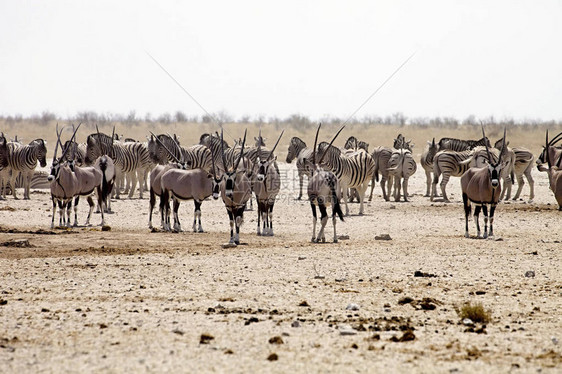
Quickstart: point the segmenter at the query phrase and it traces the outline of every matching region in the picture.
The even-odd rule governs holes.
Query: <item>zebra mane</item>
[[[293,144],[298,147],[305,147],[307,146],[305,142],[301,139],[298,137],[292,137],[290,142],[291,146]]]

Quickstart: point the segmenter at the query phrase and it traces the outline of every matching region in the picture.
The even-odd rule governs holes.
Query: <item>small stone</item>
[[[7,305],[8,301],[3,299],[0,299],[0,305]]]
[[[234,243],[225,243],[220,246],[224,249],[229,248],[235,248],[238,246]]]
[[[462,323],[466,326],[470,326],[474,325],[474,323],[471,319],[467,318],[466,318],[464,319],[463,319]]]
[[[283,339],[279,336],[275,336],[269,339],[269,341],[270,344],[275,344],[279,345],[284,344],[284,343]]]
[[[530,278],[534,278],[535,276],[535,272],[531,270],[527,271],[526,270],[525,277]]]
[[[101,230],[104,231],[111,231],[111,226],[105,225],[103,226],[102,226]]]
[[[396,209],[396,206],[394,205],[390,205],[389,209]]]
[[[552,340],[553,344],[558,345],[559,341],[556,337],[551,337],[551,342]]]
[[[340,331],[340,335],[345,336],[347,336],[356,335],[357,333],[354,329],[349,326],[345,325],[339,329]]]
[[[300,327],[300,322],[296,320],[291,323],[291,327],[296,328]]]
[[[298,304],[298,306],[303,307],[308,307],[310,306],[306,300],[302,301]]]
[[[359,305],[354,303],[351,303],[347,305],[346,310],[353,310],[355,311],[360,309],[360,306]]]
[[[375,236],[375,240],[392,240],[392,239],[389,234],[383,234]]]
[[[178,329],[174,329],[173,331],[172,329],[172,332],[181,336],[183,336],[185,333],[182,331]]]
[[[205,334],[201,334],[200,339],[200,344],[209,344],[215,338],[212,335],[203,333]]]
[[[300,256],[299,255],[298,260],[304,260],[308,257],[304,256]]]
[[[267,358],[268,361],[277,361],[278,359],[278,355],[275,353],[271,353]]]
[[[350,239],[349,235],[339,235],[338,238],[340,240],[348,240]]]

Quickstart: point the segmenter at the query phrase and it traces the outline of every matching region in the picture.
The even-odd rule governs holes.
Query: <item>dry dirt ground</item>
[[[454,203],[433,202],[425,197],[425,176],[420,169],[410,182],[411,203],[383,202],[378,185],[364,216],[357,216],[358,204],[350,204],[352,215],[337,224],[338,234],[350,237],[337,243],[311,244],[311,213],[308,203],[294,200],[293,166],[280,165],[289,174],[275,209],[275,237],[256,236],[256,210],[246,212],[240,247],[224,249],[220,245],[228,241],[228,218],[221,201],[206,201],[203,205],[203,223],[206,233],[197,234],[187,231],[191,226],[193,203],[184,203],[180,209],[185,233],[150,232],[147,227],[147,198],[113,201],[114,214],[107,216],[111,231],[101,231],[99,226],[50,230],[50,200],[46,192],[34,192],[31,201],[0,200],[0,372],[445,372],[561,372],[562,362],[562,290],[560,229],[562,216],[547,185],[546,176],[534,170],[537,197],[533,203],[522,201],[503,203],[497,209],[495,229],[497,241],[464,239],[464,220],[458,179],[452,178],[448,191]],[[464,325],[455,310],[465,302],[480,303],[492,313],[491,323]],[[85,222],[86,202],[80,203],[79,222]],[[390,234],[391,241],[374,240],[379,234]],[[99,224],[100,215],[94,215],[93,224]],[[355,303],[358,310],[345,309]],[[327,238],[333,234],[329,224]]]

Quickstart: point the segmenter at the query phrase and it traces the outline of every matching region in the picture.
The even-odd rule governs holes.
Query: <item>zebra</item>
[[[212,153],[209,148],[203,145],[194,145],[187,148],[181,146],[179,140],[175,134],[172,136],[168,134],[160,134],[159,136],[151,135],[148,141],[148,145],[149,153],[153,163],[164,165],[172,161],[172,154],[175,159],[182,159],[190,169],[200,168],[206,171],[210,171],[212,167]]]
[[[404,148],[399,149],[395,149],[392,154],[388,163],[388,172],[391,177],[394,177],[394,183],[395,187],[394,192],[394,198],[397,203],[400,199],[401,178],[403,180],[402,184],[404,201],[408,202],[408,193],[407,189],[409,177],[414,174],[417,169],[416,163],[412,156],[411,151]]]
[[[444,202],[450,202],[446,194],[446,186],[451,176],[460,177],[467,171],[470,165],[468,163],[462,162],[468,160],[473,155],[473,151],[463,151],[443,150],[438,152],[437,152],[433,159],[433,174],[434,172],[432,190],[430,198],[432,202],[437,195],[436,191],[440,175],[444,174],[440,185]]]
[[[491,147],[490,142],[488,138],[484,137],[478,140],[464,140],[453,138],[444,137],[439,140],[438,145],[438,151],[446,150],[450,150],[460,152],[469,150],[473,149],[478,146],[484,146]]]
[[[319,144],[317,152],[320,159],[325,152],[323,164],[333,172],[340,182],[343,193],[343,199],[345,206],[346,216],[349,215],[348,200],[348,188],[356,188],[359,194],[360,204],[359,215],[362,215],[364,211],[364,202],[365,192],[373,175],[375,167],[375,162],[369,153],[361,149],[359,151],[348,154],[343,153],[340,149],[325,142]]]
[[[77,166],[81,166],[85,164],[85,160],[87,145],[86,143],[76,143],[75,141],[67,140],[64,144],[63,149],[69,148],[69,151],[66,153],[65,158],[68,161],[74,161]],[[74,155],[74,159],[71,159],[72,155]]]
[[[388,163],[392,154],[393,150],[387,147],[379,146],[373,150],[373,152],[371,155],[375,163],[375,168],[373,176],[371,180],[371,189],[369,197],[369,201],[373,200],[372,199],[375,183],[379,181],[379,170],[381,173],[381,178],[380,183],[383,195],[384,201],[389,201],[390,197],[389,198],[392,185],[392,178],[388,178]]]
[[[42,139],[35,139],[27,145],[20,145],[17,143],[8,143],[8,147],[9,151],[8,156],[8,166],[3,169],[1,173],[4,175],[0,179],[5,179],[7,176],[9,171],[11,171],[10,181],[10,185],[14,187],[19,172],[22,175],[24,184],[24,199],[26,200],[30,199],[30,190],[31,180],[38,161],[41,167],[46,167],[46,152],[47,154],[46,142]],[[17,199],[16,188],[12,188],[12,193],[15,199]],[[4,197],[5,199],[6,188],[4,190]]]
[[[309,180],[312,175],[312,168],[309,167],[309,165],[313,165],[312,161],[313,157],[313,150],[307,147],[304,141],[297,137],[292,137],[290,142],[286,159],[286,163],[291,163],[296,157],[297,161],[296,162],[299,180],[299,194],[297,200],[302,200],[303,179],[305,175]]]
[[[411,143],[411,140],[406,141],[405,137],[401,134],[398,134],[397,138],[395,140],[394,138],[393,148],[396,149],[406,149],[410,151],[411,152],[414,146],[415,145]]]
[[[229,149],[230,147],[228,143],[222,139],[217,135],[205,133],[200,136],[199,144],[207,147],[211,151],[212,157],[215,161],[215,165],[219,170],[220,172],[224,172],[225,168],[222,155],[223,153],[223,149]]]
[[[370,144],[363,141],[358,141],[356,137],[352,136],[350,136],[346,141],[344,145],[345,150],[346,149],[351,149],[355,150],[362,149],[368,152],[369,145]]]
[[[425,172],[426,176],[426,192],[425,197],[429,197],[431,193],[432,178],[433,168],[433,159],[437,151],[437,146],[435,142],[435,138],[433,138],[431,142],[427,141],[428,145],[426,149],[421,156],[420,163]]]

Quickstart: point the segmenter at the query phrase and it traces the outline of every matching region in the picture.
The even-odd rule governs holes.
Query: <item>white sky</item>
[[[414,51],[416,56],[356,115],[403,113],[407,116],[452,116],[462,119],[469,115],[562,120],[562,2],[558,1],[280,1],[275,3],[267,1],[0,1],[0,114],[27,114],[49,110],[66,117],[84,110],[127,114],[132,109],[142,116],[149,111],[153,115],[180,110],[190,115],[204,114],[144,52],[149,51],[210,112],[226,111],[236,117],[244,115],[286,116],[295,112],[319,119],[325,115],[347,117]]]

